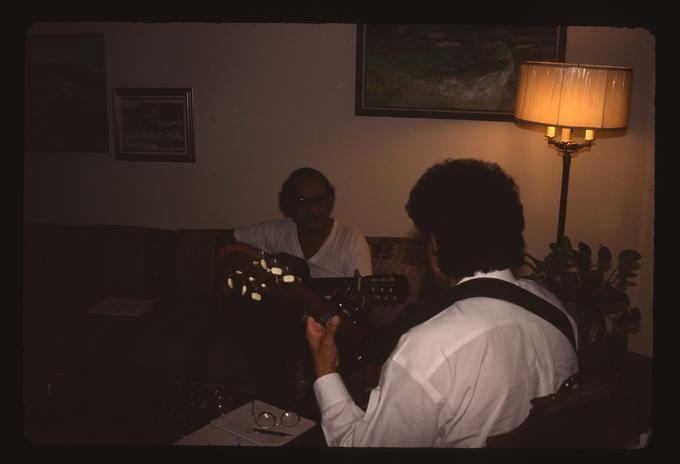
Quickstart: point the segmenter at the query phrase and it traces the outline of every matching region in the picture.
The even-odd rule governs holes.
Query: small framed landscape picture
[[[116,159],[123,160],[195,162],[193,120],[193,101],[191,88],[113,88],[113,101]]]

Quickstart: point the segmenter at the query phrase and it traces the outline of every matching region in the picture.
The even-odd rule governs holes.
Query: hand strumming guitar
[[[325,326],[318,322],[310,316],[307,316],[306,327],[306,335],[314,361],[314,370],[317,378],[332,373],[337,372],[339,365],[339,357],[335,339],[335,335],[340,325],[341,321],[340,317],[335,315],[327,322]]]

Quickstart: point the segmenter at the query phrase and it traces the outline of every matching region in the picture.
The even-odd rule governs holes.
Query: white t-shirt
[[[578,370],[576,355],[570,343],[561,331],[540,317],[518,306],[498,299],[477,297],[461,300],[404,334],[384,365],[378,386],[372,390],[365,413],[355,404],[338,374],[329,374],[316,379],[314,389],[321,413],[322,427],[329,446],[446,447],[483,447],[488,437],[510,431],[520,425],[529,414],[531,399],[554,393],[566,379]],[[518,280],[507,270],[479,274],[461,281],[479,277],[497,278],[511,282],[541,297],[564,311],[559,299],[531,280]],[[576,335],[576,325],[572,318],[568,317]]]
[[[307,260],[311,277],[315,278],[338,277],[352,277],[356,268],[363,275],[372,275],[372,269],[370,248],[363,234],[356,228],[350,225],[344,224],[334,218],[332,228],[328,237],[316,253]],[[234,236],[236,240],[261,249],[271,254],[286,253],[304,259],[304,255],[298,239],[297,226],[291,218],[281,218],[234,229]]]

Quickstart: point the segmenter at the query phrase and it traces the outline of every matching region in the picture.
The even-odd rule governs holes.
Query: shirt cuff
[[[318,378],[314,383],[313,386],[318,405],[321,412],[325,411],[335,404],[352,399],[339,373],[331,373]]]

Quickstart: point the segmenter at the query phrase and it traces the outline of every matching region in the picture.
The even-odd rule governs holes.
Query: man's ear
[[[437,254],[438,247],[436,239],[433,234],[429,235],[427,247],[428,259],[430,261],[430,265],[435,268],[439,269],[439,266]]]
[[[444,273],[439,266],[437,255],[438,246],[435,237],[431,234],[430,234],[427,247],[427,257],[429,266],[435,281],[436,285],[442,288],[446,288],[450,287],[450,277]]]
[[[329,212],[332,212],[334,207],[335,200],[335,196],[334,194],[330,194],[329,203],[328,202],[329,208]]]

